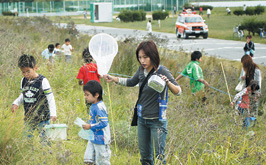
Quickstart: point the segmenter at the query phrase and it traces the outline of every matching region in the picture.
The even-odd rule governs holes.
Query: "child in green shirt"
[[[204,79],[202,70],[200,66],[199,65],[202,60],[202,55],[200,51],[194,51],[191,55],[191,61],[185,68],[181,75],[180,75],[176,78],[176,82],[177,81],[183,77],[183,75],[189,76],[191,78],[190,81],[190,87],[193,94],[201,90],[205,91],[204,90],[204,85],[205,85],[209,86],[208,82],[205,80]]]

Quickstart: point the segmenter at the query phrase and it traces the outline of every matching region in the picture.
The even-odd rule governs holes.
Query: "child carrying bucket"
[[[54,96],[50,85],[48,80],[42,75],[37,73],[36,70],[38,69],[35,58],[33,56],[24,54],[19,58],[18,65],[24,77],[22,78],[20,87],[21,93],[19,97],[13,102],[11,110],[14,112],[17,110],[19,105],[24,104],[25,118],[24,116],[25,125],[29,126],[29,130],[25,133],[30,133],[37,129],[39,132],[41,137],[44,139],[45,131],[44,133],[43,127],[50,124],[50,120],[55,121],[57,117],[56,112],[56,106]],[[29,134],[28,137],[33,135]]]
[[[255,119],[256,113],[256,106],[254,105],[258,105],[256,103],[258,100],[258,93],[254,92],[260,89],[259,88],[258,81],[254,80],[253,79],[250,83],[250,85],[237,94],[236,95],[231,103],[231,106],[234,106],[235,102],[242,96],[242,98],[241,102],[238,107],[239,113],[239,114],[243,116],[243,127],[247,129],[248,129],[249,126],[253,126],[255,122],[256,118]]]
[[[89,114],[89,123],[87,124],[83,124],[82,126],[84,130],[91,130],[92,132],[92,136],[90,136],[90,139],[87,146],[84,157],[84,164],[109,165],[110,163],[111,151],[109,146],[111,139],[110,134],[110,130],[107,110],[102,98],[102,91],[103,93],[102,87],[99,82],[95,81],[96,80],[92,80],[90,81],[84,85],[83,89],[85,98],[88,103],[92,103]]]

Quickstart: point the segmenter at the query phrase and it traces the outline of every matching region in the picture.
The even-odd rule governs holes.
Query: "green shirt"
[[[199,65],[200,63],[197,61],[191,61],[185,68],[183,72],[181,73],[184,75],[188,76],[194,79],[190,79],[190,86],[192,93],[194,93],[200,91],[201,89],[204,90],[204,84],[198,81],[194,81],[200,79],[204,80],[203,74],[202,70]]]

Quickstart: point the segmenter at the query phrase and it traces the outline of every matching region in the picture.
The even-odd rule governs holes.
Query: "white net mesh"
[[[92,56],[96,62],[98,67],[98,72],[100,75],[104,75],[108,73],[112,64],[113,60],[113,59],[116,55],[118,51],[118,45],[116,40],[111,36],[107,34],[103,33],[96,34],[98,35],[93,36],[89,43],[89,49]]]

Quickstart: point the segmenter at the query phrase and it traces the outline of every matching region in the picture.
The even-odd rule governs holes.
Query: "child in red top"
[[[84,49],[82,56],[86,64],[81,67],[77,76],[77,79],[79,79],[79,85],[84,85],[90,80],[95,80],[99,82],[100,84],[100,75],[98,73],[97,68],[97,64],[93,63],[92,60],[93,60],[92,56],[91,56],[88,48]]]
[[[87,48],[83,50],[82,58],[84,59],[85,63],[86,64],[81,67],[77,76],[77,78],[79,81],[79,85],[84,85],[90,80],[95,80],[99,82],[100,84],[100,79],[101,77],[98,72],[97,68],[97,64],[93,63],[93,58],[90,53],[88,48]],[[86,105],[89,111],[91,105],[93,104],[89,103],[85,100]]]
[[[252,117],[256,118],[256,110],[253,108],[257,101],[258,93],[259,92],[255,92],[259,90],[259,88],[258,81],[252,80],[250,83],[250,85],[242,90],[242,91],[237,94],[236,95],[231,103],[231,106],[234,106],[234,104],[242,95],[242,99],[241,102],[238,107],[239,112],[244,118],[244,127],[247,127],[249,124],[245,122],[250,122],[246,119],[250,119]]]

